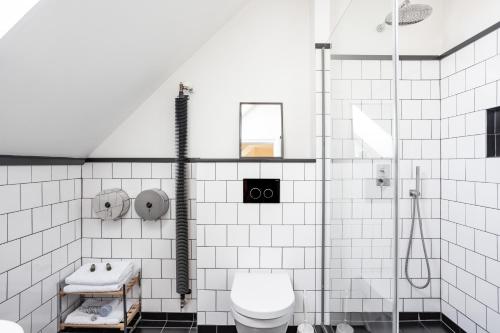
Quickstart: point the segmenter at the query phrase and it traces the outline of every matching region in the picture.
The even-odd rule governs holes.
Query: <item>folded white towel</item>
[[[97,285],[73,284],[66,285],[62,290],[67,293],[86,292],[102,292],[117,291],[121,289],[123,285],[128,283],[131,279],[137,275],[139,270],[135,269],[129,272],[128,276],[125,276],[123,280],[113,284]]]
[[[110,262],[112,269],[109,271],[106,270],[106,263],[95,263],[96,268],[94,272],[90,272],[91,262],[82,266],[76,271],[65,279],[66,284],[93,285],[97,286],[106,285],[112,285],[123,281],[134,269],[133,263],[124,261],[122,262]]]
[[[88,305],[91,300],[87,300],[78,308],[67,316],[65,320],[66,324],[116,324],[123,322],[123,304],[121,299],[114,299],[109,303],[113,309],[109,315],[105,317],[102,317],[98,315],[89,314],[83,311],[81,311],[81,307]],[[127,301],[127,312],[131,307],[134,301]],[[92,321],[92,317],[94,317],[95,321]]]

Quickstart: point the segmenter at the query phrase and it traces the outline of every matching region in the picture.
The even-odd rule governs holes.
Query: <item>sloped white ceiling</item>
[[[0,41],[0,154],[86,157],[97,146],[134,110],[146,99],[187,59],[249,0],[146,0],[42,0],[6,35]]]

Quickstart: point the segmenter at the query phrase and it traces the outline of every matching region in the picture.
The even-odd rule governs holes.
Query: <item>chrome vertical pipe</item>
[[[394,244],[393,249],[394,263],[393,272],[394,276],[393,291],[393,330],[392,328],[393,333],[399,333],[399,312],[398,303],[399,297],[398,290],[399,268],[399,183],[399,118],[398,95],[399,63],[399,42],[398,38],[399,26],[399,0],[393,0],[393,14],[392,12],[393,20],[392,28],[393,38],[393,66],[394,70],[393,85],[394,96],[393,121],[394,122],[392,127],[393,133],[394,168],[394,184],[393,199],[394,231],[393,240]]]

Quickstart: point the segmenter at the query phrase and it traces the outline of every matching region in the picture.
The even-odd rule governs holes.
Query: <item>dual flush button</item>
[[[243,203],[280,203],[280,179],[243,179]]]

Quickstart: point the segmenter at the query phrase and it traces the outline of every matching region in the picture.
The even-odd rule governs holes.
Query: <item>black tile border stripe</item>
[[[330,49],[331,47],[331,43],[316,43],[315,45],[315,49]]]
[[[115,158],[111,157],[101,158],[78,158],[60,157],[38,156],[3,155],[2,155],[0,155],[0,166],[12,166],[35,165],[81,165],[85,163],[103,163],[108,162],[121,163],[173,163],[177,162],[177,158]],[[188,158],[188,162],[193,163],[316,163],[315,159],[302,158],[279,159],[254,158],[244,159],[216,158],[212,159],[208,158]]]
[[[392,55],[373,55],[339,54],[332,54],[331,57],[332,60],[392,60]],[[400,55],[399,60],[410,61],[433,60],[440,60],[440,56],[436,55]]]
[[[283,159],[265,158],[249,158],[245,159],[233,158],[188,158],[188,162],[193,163],[314,163],[317,161],[315,159],[287,158]],[[90,163],[113,162],[134,162],[141,163],[139,162],[158,163],[174,163],[178,160],[175,158],[88,158],[84,161]]]
[[[500,21],[487,28],[475,35],[461,43],[445,52],[440,55],[401,55],[400,60],[412,61],[429,60],[441,60],[454,53],[462,49],[494,31],[500,28]],[[330,59],[337,60],[392,60],[392,55],[367,55],[345,54],[332,54]]]
[[[85,158],[56,157],[40,156],[30,156],[8,155],[0,155],[0,165],[81,165],[85,162]]]
[[[500,28],[500,21],[482,31],[456,46],[440,55],[440,59],[442,59],[448,56],[469,45],[483,37],[494,31],[499,28]]]

